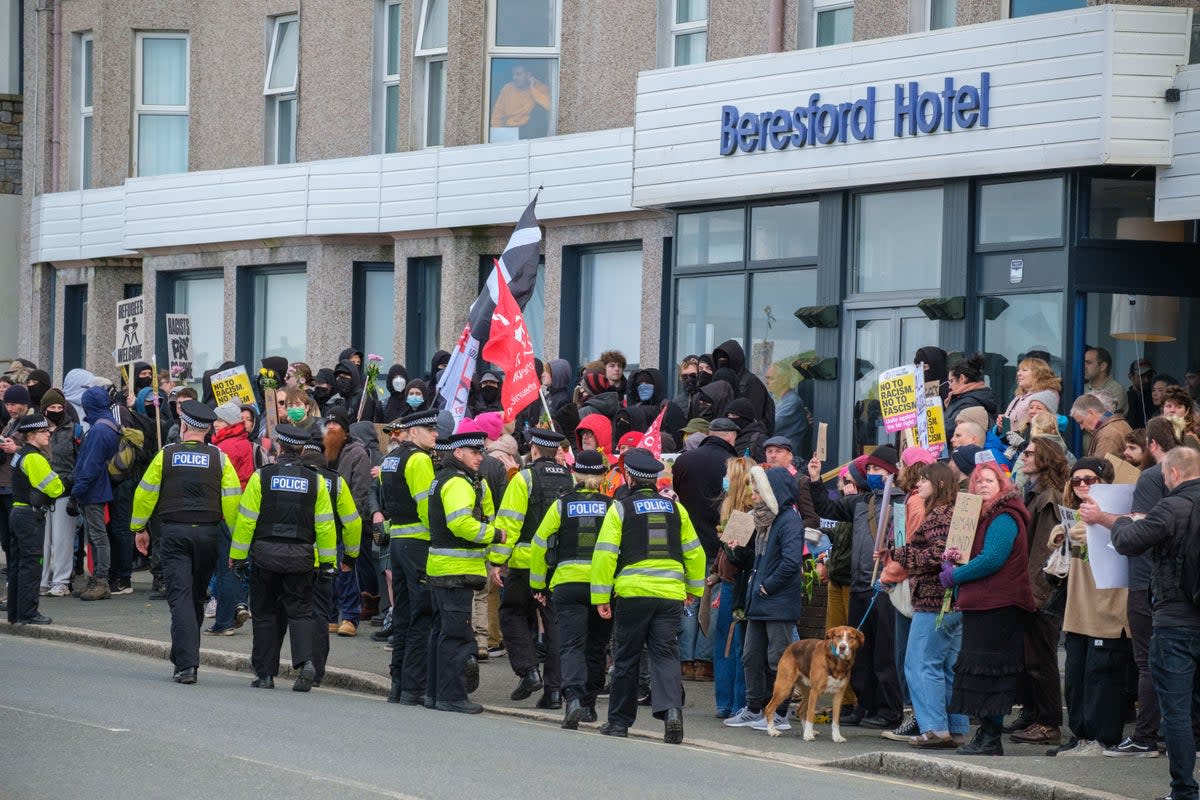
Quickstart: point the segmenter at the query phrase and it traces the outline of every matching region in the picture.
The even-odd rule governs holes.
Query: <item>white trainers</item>
[[[204,616],[207,618],[215,618],[217,603],[215,596],[206,603],[204,611]]]
[[[1104,747],[1098,741],[1080,739],[1074,748],[1060,752],[1058,757],[1089,757],[1102,756],[1104,752]]]
[[[71,592],[69,588],[65,585],[56,585],[48,591],[48,596],[59,597],[65,597],[70,596]]]
[[[791,725],[787,718],[778,714],[774,714],[774,719],[775,729],[779,731],[791,730]],[[762,730],[764,731],[768,729],[768,724],[764,715],[760,714],[758,719],[750,723],[749,727],[755,730]]]
[[[747,727],[752,725],[759,721],[763,722],[763,729],[765,729],[765,716],[760,712],[751,712],[747,707],[743,707],[737,714],[727,719],[723,720],[723,724],[730,727]]]

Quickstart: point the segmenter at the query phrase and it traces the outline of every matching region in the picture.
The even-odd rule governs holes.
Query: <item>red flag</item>
[[[649,450],[656,459],[660,457],[662,453],[661,426],[663,422],[666,409],[665,403],[658,416],[655,420],[649,427],[643,436],[638,448]]]
[[[483,357],[503,370],[505,374],[501,395],[504,410],[503,419],[506,423],[515,420],[516,416],[538,398],[541,384],[541,377],[537,372],[532,346],[520,307],[511,292],[502,272],[497,266],[495,273],[497,280],[497,303],[491,318],[490,334],[482,352]]]

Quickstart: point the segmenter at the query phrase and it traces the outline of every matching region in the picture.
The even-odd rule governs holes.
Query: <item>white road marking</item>
[[[47,713],[6,705],[0,705],[0,709],[8,710],[51,719],[111,732],[129,732],[130,729],[122,728],[113,728],[98,724]]]
[[[394,791],[381,787],[353,780],[327,776],[306,770],[290,767],[233,754],[232,758],[254,765],[287,772],[316,781],[330,783],[367,792],[396,800],[424,800],[417,796]]]

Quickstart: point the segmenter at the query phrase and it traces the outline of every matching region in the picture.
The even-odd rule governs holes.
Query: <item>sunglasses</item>
[[[1090,486],[1097,483],[1101,480],[1095,476],[1084,476],[1080,477],[1072,477],[1070,483],[1072,486],[1077,487],[1085,485]]]

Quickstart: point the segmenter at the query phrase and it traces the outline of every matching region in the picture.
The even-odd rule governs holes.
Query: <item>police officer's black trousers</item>
[[[425,693],[433,615],[430,588],[424,583],[429,541],[409,538],[392,538],[389,544],[393,600],[390,674],[393,680],[400,680],[402,691]]]
[[[578,699],[583,706],[594,706],[598,692],[603,688],[606,676],[606,649],[611,635],[613,622],[602,618],[590,601],[590,586],[586,583],[563,583],[554,588],[553,601],[561,643],[562,690],[566,699]]]
[[[333,598],[333,586],[331,581],[317,579],[313,586],[313,604],[314,610],[312,630],[312,643],[313,661],[316,672],[316,680],[321,681],[324,675],[329,652],[329,632],[327,619],[335,610]],[[276,648],[275,675],[278,671],[278,655],[282,646],[282,638],[286,631],[288,619],[281,609],[276,619],[278,642]]]
[[[221,534],[220,524],[200,525],[166,523],[162,525],[161,562],[171,616],[171,660],[177,669],[193,668],[199,666],[200,631],[204,616],[204,607],[207,589],[215,568]]]
[[[500,626],[511,668],[519,677],[538,667],[538,658],[534,638],[539,616],[542,623],[546,653],[543,675],[545,690],[558,690],[561,684],[559,632],[553,605],[542,606],[533,597],[529,582],[529,570],[510,568],[505,581],[499,613]]]
[[[28,506],[14,506],[9,514],[9,524],[10,538],[8,556],[7,616],[9,623],[17,623],[38,615],[39,591],[45,535],[45,516],[36,512]]]
[[[433,611],[433,637],[429,652],[426,696],[438,701],[455,702],[466,700],[465,671],[468,660],[476,654],[476,648],[471,619],[474,589],[462,587],[442,587],[436,586],[432,589]]]
[[[615,628],[614,669],[609,704],[609,722],[628,728],[636,719],[638,684],[638,669],[643,647],[647,647],[650,660],[650,673],[652,708],[655,717],[662,718],[669,708],[682,708],[682,678],[680,670],[678,637],[682,626],[682,601],[641,597],[619,598],[614,608]]]
[[[256,564],[251,572],[250,591],[250,605],[253,621],[252,666],[256,674],[274,676],[278,671],[279,655],[282,644],[279,629],[285,624],[281,617],[285,618],[291,649],[293,668],[313,659],[313,628],[315,621],[313,602],[314,571],[294,572],[274,572]]]

